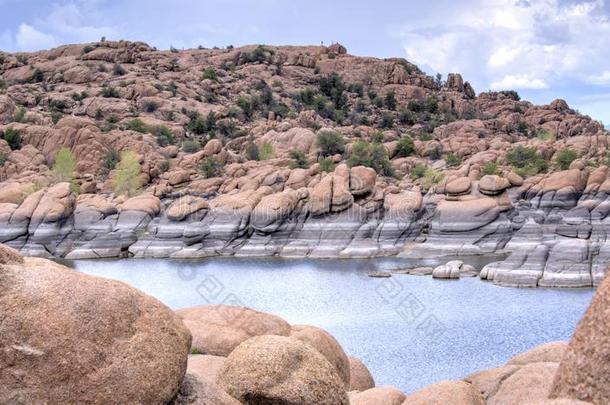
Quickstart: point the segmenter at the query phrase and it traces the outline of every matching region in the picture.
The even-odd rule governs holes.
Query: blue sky
[[[438,0],[434,1],[386,0],[367,1],[349,0],[199,0],[107,0],[0,0],[0,49],[7,51],[27,51],[47,48],[66,43],[97,41],[102,36],[112,39],[142,40],[159,48],[240,45],[256,43],[277,44],[326,44],[336,41],[343,43],[352,54],[381,57],[402,56],[417,64],[430,74],[460,72],[479,91],[514,88],[525,98],[538,103],[547,103],[556,98],[565,98],[572,107],[610,125],[610,0]]]

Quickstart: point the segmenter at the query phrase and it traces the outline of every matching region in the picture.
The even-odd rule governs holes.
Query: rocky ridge
[[[429,77],[405,59],[379,59],[350,56],[343,47],[291,47],[251,46],[239,48],[158,51],[142,43],[104,41],[98,43],[66,46],[29,54],[0,54],[0,241],[29,255],[66,258],[143,257],[198,258],[215,255],[309,257],[350,257],[500,254],[508,257],[481,270],[481,277],[501,285],[571,287],[599,285],[610,254],[607,232],[610,182],[607,161],[608,134],[599,123],[571,109],[562,99],[540,107],[521,100],[515,92],[476,93],[459,74],[450,74],[445,80]],[[140,161],[140,194],[123,195],[116,190],[118,152],[132,150]],[[52,168],[59,147],[70,149],[77,166],[72,184],[61,182]]]

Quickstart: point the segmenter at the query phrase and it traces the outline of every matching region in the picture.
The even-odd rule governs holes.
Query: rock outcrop
[[[12,250],[0,245],[0,343],[0,403],[166,403],[177,394],[185,374],[191,335],[177,316],[158,301],[122,283],[85,275],[44,259],[27,258],[23,259]]]

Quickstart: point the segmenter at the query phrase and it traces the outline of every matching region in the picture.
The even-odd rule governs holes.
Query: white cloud
[[[527,89],[544,89],[548,88],[548,84],[543,80],[535,78],[531,78],[526,75],[505,75],[501,80],[492,82],[491,87],[492,90]]]
[[[51,47],[57,44],[57,42],[53,35],[50,35],[42,32],[27,24],[20,24],[15,37],[16,43],[18,48],[23,51],[33,51]]]
[[[501,0],[471,0],[462,7],[452,9],[451,18],[447,21],[444,14],[432,13],[410,22],[395,34],[402,38],[407,58],[429,70],[444,73],[459,72],[479,90],[512,86],[516,88],[539,89],[552,88],[557,85],[573,85],[585,83],[597,85],[606,85],[610,83],[608,51],[610,47],[610,20],[603,10],[609,0],[533,0],[529,1]]]

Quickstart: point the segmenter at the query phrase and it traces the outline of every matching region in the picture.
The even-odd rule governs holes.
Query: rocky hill
[[[459,74],[432,78],[404,58],[380,59],[351,56],[339,43],[328,47],[299,47],[249,46],[238,48],[159,51],[141,42],[104,42],[66,46],[34,53],[0,54],[0,241],[31,255],[76,258],[131,255],[155,257],[202,257],[214,255],[321,257],[425,256],[506,253],[508,259],[484,267],[480,276],[504,285],[587,286],[601,282],[610,253],[606,235],[610,185],[607,161],[608,134],[601,124],[571,109],[563,99],[541,107],[522,100],[515,91],[477,93]]]

